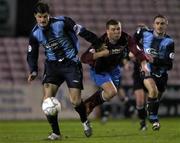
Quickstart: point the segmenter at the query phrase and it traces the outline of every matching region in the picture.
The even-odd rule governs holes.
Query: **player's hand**
[[[141,71],[145,71],[143,72],[149,71],[148,68],[147,63],[148,65],[147,61],[142,61],[141,64]]]
[[[103,43],[100,48],[96,49],[96,52],[99,52],[104,50],[108,48],[106,44],[104,43]]]
[[[141,74],[142,72],[145,77],[150,75],[150,71],[151,73],[149,66],[149,65],[146,61],[142,61],[144,62],[141,62]]]
[[[128,57],[129,55],[130,60],[135,61],[136,61],[136,58],[132,52],[129,52]]]
[[[110,54],[108,49],[104,49],[99,53],[101,53],[101,57],[106,57],[110,55],[108,54]]]
[[[37,76],[37,72],[33,72],[29,74],[28,79],[28,83],[32,83],[30,82],[33,81]]]
[[[96,51],[93,56],[94,56],[93,59],[97,59],[102,57],[106,57],[110,55],[110,52],[105,44],[102,44],[101,48],[97,49],[96,50]]]
[[[153,63],[154,61],[154,59],[152,55],[150,54],[145,54],[146,58],[148,61],[148,62]]]

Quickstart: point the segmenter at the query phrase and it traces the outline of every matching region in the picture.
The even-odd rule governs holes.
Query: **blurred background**
[[[44,65],[44,57],[43,48],[40,48],[39,63],[39,75],[36,81],[31,84],[27,84],[28,68],[26,61],[26,52],[28,45],[28,37],[35,21],[32,10],[33,6],[39,0],[0,0],[0,120],[23,119],[44,119],[41,109],[42,88],[41,83]],[[174,38],[176,53],[173,70],[169,72],[169,78],[167,91],[165,92],[160,109],[160,115],[165,116],[180,116],[180,36],[180,29],[179,25],[180,21],[180,1],[178,0],[132,0],[63,0],[43,0],[49,4],[52,17],[53,16],[58,16],[62,15],[70,17],[78,23],[84,26],[88,29],[94,32],[99,36],[105,32],[105,24],[108,19],[116,19],[121,21],[123,30],[132,35],[135,31],[138,24],[143,23],[150,27],[154,16],[160,14],[167,16],[169,23],[168,34]],[[130,99],[129,104],[123,104],[120,100],[114,99],[109,103],[112,108],[113,116],[117,118],[126,117],[131,117],[136,114],[135,109],[134,97],[132,91],[132,83],[131,70],[123,73],[123,81],[122,83],[125,89],[127,95]],[[77,115],[69,102],[66,84],[63,84],[59,90],[57,97],[62,102],[62,110],[60,114],[60,118],[77,118]],[[84,89],[82,93],[83,100],[84,99],[91,95],[96,89],[89,77],[89,68],[87,65],[83,65],[84,75]],[[89,43],[80,38],[81,46],[79,56],[89,47]],[[93,118],[98,116],[98,109],[90,116]]]

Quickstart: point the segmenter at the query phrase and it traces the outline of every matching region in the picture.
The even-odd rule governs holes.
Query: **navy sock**
[[[58,134],[56,135],[60,135],[60,132],[58,122],[58,115],[50,116],[52,115],[46,115],[47,119],[51,126],[53,133]]]
[[[147,115],[147,113],[145,107],[138,109],[137,107],[138,115],[139,119],[144,120],[146,119]]]
[[[158,114],[159,104],[159,100],[156,98],[152,98],[148,97],[147,105],[148,115],[149,113],[149,118],[150,122],[153,122],[151,123],[156,122],[158,121]]]
[[[87,120],[86,109],[86,108],[83,101],[79,104],[79,105],[75,107],[75,109],[78,113],[80,117],[81,122],[83,123]]]

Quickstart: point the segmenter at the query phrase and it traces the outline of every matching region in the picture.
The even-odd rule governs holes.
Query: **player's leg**
[[[158,88],[158,95],[157,99],[158,97],[158,103],[157,101],[158,106],[157,104],[158,108],[161,100],[161,96],[162,98],[163,93],[165,90],[167,86],[168,77],[167,73],[163,73],[160,77],[158,75],[158,77],[154,75],[153,78],[155,80],[157,88]],[[159,130],[160,126],[159,120],[158,118],[158,122],[154,122],[153,125],[153,130]],[[158,113],[158,110],[157,111]]]
[[[137,108],[138,117],[140,120],[140,130],[142,130],[143,131],[147,129],[146,123],[147,113],[146,104],[146,100],[144,88],[143,79],[144,78],[140,71],[140,67],[138,66],[140,66],[138,62],[134,62],[134,66],[133,79],[133,88],[136,101],[136,110]]]
[[[143,130],[147,130],[146,122],[147,112],[145,107],[145,103],[146,99],[145,99],[146,97],[145,96],[144,89],[137,89],[135,90],[134,91],[135,98],[136,100],[136,108],[138,113],[138,117],[140,120],[140,130],[145,131]]]
[[[120,99],[120,101],[124,102],[125,103],[129,100],[127,94],[126,96],[126,92],[125,89],[121,86],[119,87],[118,88],[118,95]]]
[[[86,108],[83,101],[82,100],[81,95],[81,91],[83,88],[83,80],[82,82],[83,77],[82,72],[82,68],[81,63],[77,63],[72,61],[69,61],[67,64],[66,68],[64,70],[64,74],[65,80],[67,84],[69,91],[69,93],[70,101],[79,115],[84,128],[84,132],[87,137],[90,137],[92,134],[92,129],[90,125],[90,123],[87,118],[86,109]]]
[[[149,118],[150,121],[153,125],[152,129],[155,130],[159,130],[160,127],[158,115],[159,104],[158,95],[158,90],[155,82],[153,78],[145,78],[144,80],[144,84],[146,88],[148,91],[147,107],[148,114]]]
[[[101,89],[97,90],[95,93],[85,100],[85,104],[87,113],[87,115],[89,115],[97,105],[101,105],[102,104],[106,101],[110,100],[117,92],[117,90],[112,81],[111,77],[109,73],[97,74],[95,70],[93,69],[90,70],[90,75],[92,79],[98,87],[101,87]]]
[[[48,121],[52,129],[52,134],[48,136],[48,139],[53,140],[60,139],[60,131],[58,123],[58,113],[55,115],[46,115]],[[58,86],[53,84],[48,83],[44,83],[43,86],[43,91],[44,93],[43,100],[47,99],[49,97],[55,97],[56,93],[58,89]]]
[[[43,101],[49,97],[55,97],[58,89],[59,85],[61,85],[64,80],[65,79],[61,79],[57,74],[54,74],[59,72],[57,66],[59,66],[60,63],[58,62],[50,62],[46,61],[45,66],[45,71],[43,81],[43,92],[44,96],[43,97]],[[53,140],[60,139],[61,137],[61,135],[58,123],[58,112],[57,114],[52,116],[53,115],[46,115],[48,121],[52,129],[52,134],[48,136],[48,139]]]
[[[84,128],[84,132],[87,137],[91,136],[92,134],[92,129],[90,125],[90,123],[87,118],[86,109],[86,108],[83,101],[82,102],[81,95],[81,90],[76,88],[69,88],[69,90],[70,100],[78,114],[79,114],[81,122],[82,122]]]
[[[111,104],[107,102],[106,102],[100,106],[101,114],[101,119],[102,123],[108,122],[107,121],[109,116],[112,109],[111,108]]]
[[[85,103],[88,116],[91,112],[92,112],[95,107],[102,104],[107,101],[108,101],[117,94],[117,90],[113,83],[111,82],[113,81],[108,81],[110,82],[106,82],[101,85],[102,90],[100,89],[97,91],[87,99],[86,98]]]

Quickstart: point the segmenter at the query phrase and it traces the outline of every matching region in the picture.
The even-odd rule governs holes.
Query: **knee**
[[[139,107],[143,107],[145,104],[145,100],[143,99],[136,99],[136,106]]]
[[[75,107],[78,106],[81,102],[81,98],[75,97],[77,98],[70,98],[70,100],[71,104]]]
[[[158,92],[157,88],[152,88],[148,90],[149,94],[149,97],[154,98],[158,98]]]
[[[107,94],[106,99],[109,100],[115,96],[116,94],[117,96],[117,90],[116,89],[112,89],[105,92],[106,96]]]

